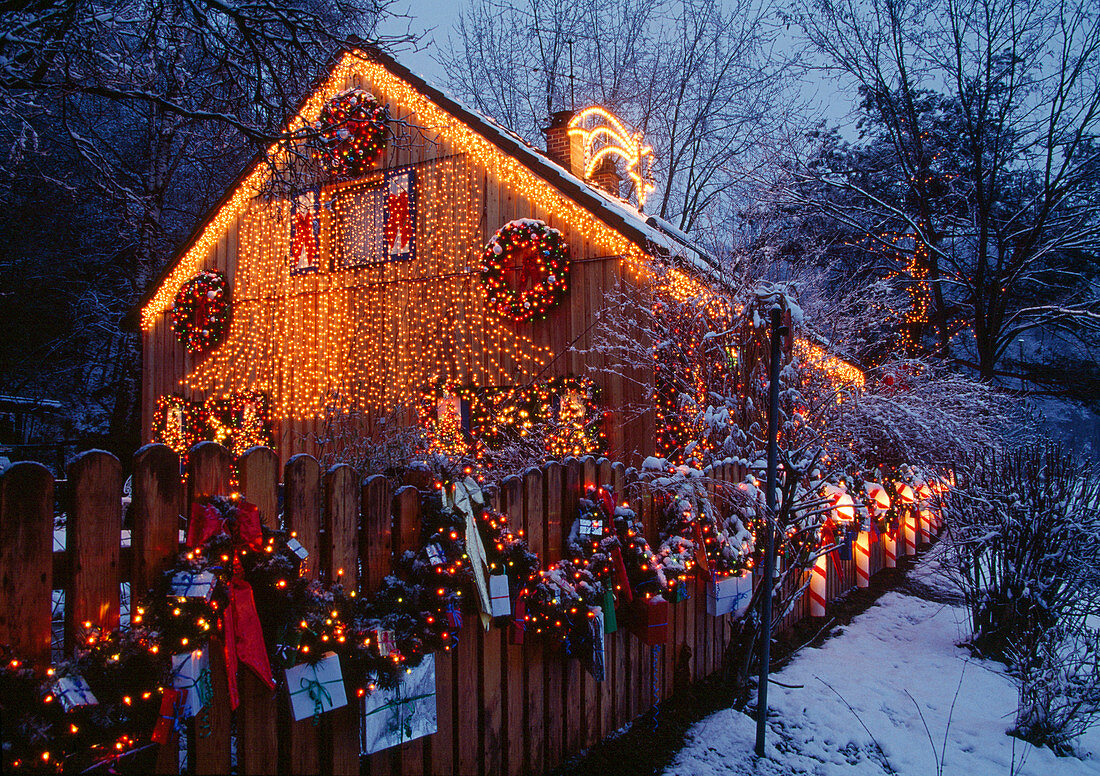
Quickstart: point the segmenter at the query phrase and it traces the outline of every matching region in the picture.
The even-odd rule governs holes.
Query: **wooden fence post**
[[[339,465],[330,469],[324,476],[324,518],[325,534],[322,548],[323,570],[328,580],[341,582],[347,590],[373,589],[361,584],[359,569],[361,548],[360,543],[360,490],[357,473],[348,465]],[[322,715],[321,721],[323,741],[322,771],[340,776],[360,773],[359,700],[355,687],[344,681],[349,705]],[[365,518],[367,505],[365,497],[362,504]]]
[[[197,773],[228,773],[231,765],[231,714],[227,680],[224,644],[221,639],[212,637],[209,644],[212,693],[208,710],[210,723],[208,729],[199,731],[194,720],[189,723],[188,751],[193,771]],[[188,500],[185,505],[185,513],[189,518],[191,504],[205,496],[229,495],[231,486],[232,458],[227,448],[213,442],[202,442],[191,449],[189,456]]]
[[[9,644],[17,652],[44,665],[49,663],[51,648],[51,611],[53,578],[54,478],[44,466],[29,462],[20,462],[13,465],[0,476],[0,642]]]
[[[436,653],[436,673],[437,733],[408,742],[395,749],[393,760],[393,772],[397,774],[423,773],[427,770],[426,763],[431,763],[434,771],[435,764],[432,758],[432,748],[435,740],[447,741],[450,727],[444,732],[443,720],[444,714],[438,709],[449,704],[448,692],[439,686],[440,667],[451,658],[449,653]],[[394,493],[392,504],[393,531],[392,536],[394,564],[400,559],[406,551],[416,552],[419,548],[420,526],[420,495],[418,489],[412,486],[402,486]],[[446,750],[449,759],[450,747],[440,745],[440,751]]]
[[[278,714],[276,693],[268,688],[251,670],[240,671],[239,686],[241,704],[237,714],[237,748],[239,768],[242,774],[274,775],[278,769]],[[275,451],[265,447],[252,447],[243,454],[237,464],[240,492],[245,499],[257,506],[262,524],[272,528],[277,526],[279,458]]]
[[[157,576],[171,564],[179,550],[180,515],[183,505],[183,487],[179,471],[179,455],[163,444],[150,444],[139,449],[133,460],[133,493],[131,511],[133,522],[131,542],[133,563],[132,572],[131,602],[145,594],[154,583]]]
[[[515,737],[511,725],[515,723],[521,725],[527,745],[519,764],[510,760],[510,770],[515,773],[543,773],[546,769],[546,725],[548,713],[546,699],[546,665],[544,645],[538,639],[524,639],[523,647],[509,646],[509,740]],[[523,525],[530,548],[540,559],[546,558],[547,536],[548,531],[543,470],[531,467],[523,475]],[[526,668],[520,682],[515,682],[511,672],[520,664]],[[511,696],[515,688],[524,696],[517,700]],[[523,662],[519,663],[515,657],[522,653]],[[514,758],[515,747],[513,743],[512,750]]]
[[[563,760],[563,729],[565,716],[563,707],[564,689],[564,661],[556,651],[543,648],[545,677],[545,706],[547,714],[545,728],[545,768],[555,767]],[[560,463],[551,460],[546,466],[543,487],[543,502],[545,506],[546,532],[545,546],[546,560],[543,565],[547,565],[561,559],[563,551],[563,511],[562,507],[564,470]]]
[[[316,580],[322,571],[320,538],[322,522],[321,497],[321,472],[317,460],[308,454],[297,454],[289,460],[284,469],[284,522],[286,530],[293,532],[308,553],[302,572],[305,577]],[[279,700],[279,714],[280,730],[286,733],[279,738],[281,769],[295,776],[321,773],[320,756],[321,741],[318,726],[313,725],[310,719],[295,721],[290,711],[288,695]]]
[[[106,451],[92,450],[81,454],[70,463],[67,470],[69,483],[67,505],[66,547],[70,571],[65,600],[65,649],[70,655],[76,647],[78,635],[89,625],[108,632],[118,627],[120,606],[120,561],[122,469],[119,460]]]

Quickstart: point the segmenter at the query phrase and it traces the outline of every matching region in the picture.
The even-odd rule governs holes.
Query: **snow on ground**
[[[799,689],[770,685],[766,760],[754,758],[755,719],[730,708],[716,713],[693,726],[666,772],[667,776],[734,774],[839,776],[953,774],[972,776],[1007,774],[1030,776],[1100,774],[1100,728],[1093,728],[1077,742],[1081,758],[1059,758],[1047,749],[1038,749],[1004,733],[1012,725],[1017,691],[1000,664],[974,659],[967,650],[954,646],[968,634],[966,611],[960,606],[930,601],[901,592],[890,592],[818,648],[805,648],[773,679]],[[910,580],[946,591],[934,559],[926,559],[910,575]]]

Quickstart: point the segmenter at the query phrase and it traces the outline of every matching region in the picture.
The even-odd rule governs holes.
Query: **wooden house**
[[[323,114],[367,94],[383,108],[384,144],[365,169],[335,170],[322,159],[274,148],[270,155],[299,185],[281,194],[264,160],[244,172],[149,290],[139,311],[143,348],[143,436],[173,443],[211,437],[241,447],[269,436],[284,461],[296,452],[314,452],[324,418],[353,412],[369,426],[394,408],[420,407],[468,424],[469,401],[491,396],[482,413],[497,422],[504,411],[491,398],[535,388],[551,413],[590,399],[584,389],[593,357],[582,355],[597,333],[609,291],[620,285],[633,294],[649,294],[654,262],[676,261],[705,270],[709,260],[680,232],[637,208],[637,189],[646,185],[633,169],[622,191],[617,167],[587,144],[572,113],[556,114],[546,131],[547,150],[541,150],[442,93],[383,52],[352,49],[339,57],[330,75],[306,100],[286,128],[293,133],[318,124]],[[656,428],[652,408],[624,423],[623,407],[652,403],[653,371],[635,370],[626,374],[594,372],[595,404],[607,434],[600,452],[627,462],[652,453]],[[567,284],[545,268],[505,266],[495,290],[483,271],[487,242],[516,219],[536,219],[554,230],[568,264]],[[544,317],[500,312],[502,298],[545,303]],[[173,329],[173,305],[191,289],[180,336]],[[336,121],[328,137],[330,151],[347,138]],[[522,293],[542,281],[542,297]]]

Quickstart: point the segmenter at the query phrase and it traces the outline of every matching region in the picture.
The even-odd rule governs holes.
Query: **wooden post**
[[[393,525],[392,537],[394,562],[401,558],[405,551],[415,551],[419,548],[420,522],[419,514],[420,504],[420,494],[416,487],[403,486],[395,492],[392,503],[392,513]],[[393,753],[393,773],[425,773],[425,763],[433,763],[431,752],[433,739],[439,738],[442,730],[439,720],[441,715],[437,713],[437,734],[408,742],[396,748]],[[440,652],[436,656],[437,665],[450,657],[449,653]],[[441,702],[442,693],[437,689],[437,710]],[[447,739],[446,732],[441,738]]]
[[[179,472],[179,456],[164,444],[153,444],[142,447],[135,455],[133,465],[133,494],[131,510],[133,524],[131,545],[133,561],[131,595],[132,601],[145,594],[154,583],[157,576],[171,564],[180,547],[179,533],[181,512],[183,504],[183,487]]]
[[[45,666],[50,662],[51,640],[52,557],[54,520],[54,478],[44,466],[30,462],[21,462],[13,465],[0,476],[0,643],[9,644],[16,652]]]
[[[80,455],[68,465],[69,488],[67,535],[66,547],[71,571],[65,602],[65,632],[66,652],[71,653],[77,645],[77,636],[89,625],[108,632],[118,627],[120,602],[120,556],[122,471],[120,462],[111,454],[101,450],[93,450]]]
[[[210,665],[212,684],[212,693],[209,708],[209,728],[200,735],[194,720],[189,723],[188,752],[193,771],[197,773],[229,773],[231,761],[230,752],[231,714],[228,690],[224,644],[219,639],[210,638]],[[230,492],[232,457],[227,449],[213,442],[203,442],[193,447],[189,455],[189,497],[184,513],[190,516],[190,505],[202,497],[217,495],[227,496]]]
[[[546,710],[545,733],[545,769],[556,767],[562,761],[564,736],[563,732],[565,715],[563,706],[564,688],[564,661],[556,651],[543,649],[545,677],[545,706]],[[545,506],[546,537],[544,566],[561,559],[563,550],[562,528],[563,468],[560,463],[553,461],[546,465],[543,486],[543,502]]]
[[[239,768],[243,774],[276,774],[278,767],[278,739],[277,726],[278,712],[275,692],[271,690],[250,670],[240,671],[239,679],[240,705],[237,714],[237,747]],[[270,527],[276,527],[278,515],[277,497],[279,464],[278,455],[267,447],[252,447],[238,460],[238,477],[242,496],[258,507],[262,524]]]
[[[339,465],[330,469],[324,476],[324,517],[325,535],[321,554],[324,559],[323,574],[329,581],[339,581],[348,591],[360,588],[359,565],[361,549],[360,540],[360,489],[357,472],[348,465]],[[321,757],[322,771],[340,776],[360,773],[359,714],[361,705],[356,693],[357,688],[345,681],[348,706],[330,711],[321,716],[322,753]],[[372,527],[379,522],[375,513],[367,511],[365,503],[362,519]],[[387,502],[385,516],[388,536],[389,511]]]
[[[322,524],[320,467],[316,459],[306,454],[297,454],[289,460],[284,469],[284,517],[286,530],[293,532],[309,554],[303,565],[303,576],[316,580],[321,571],[320,533]],[[285,692],[279,703],[280,730],[287,732],[279,738],[281,763],[288,774],[304,775],[320,773],[320,728],[309,719],[294,721],[290,712],[289,697]]]

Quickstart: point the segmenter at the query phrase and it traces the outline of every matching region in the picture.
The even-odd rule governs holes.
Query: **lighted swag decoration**
[[[154,743],[166,742],[181,729],[183,719],[194,715],[201,735],[209,709],[209,662],[200,658],[216,633],[225,651],[230,702],[237,707],[237,667],[244,664],[272,688],[277,680],[272,667],[294,670],[321,663],[334,652],[347,680],[357,685],[360,698],[377,687],[393,687],[429,653],[454,646],[462,620],[462,602],[473,581],[465,519],[434,493],[422,497],[420,548],[405,553],[377,592],[356,598],[336,580],[318,582],[301,575],[309,556],[293,535],[261,525],[257,508],[237,496],[209,498],[193,505],[187,538],[188,547],[158,582],[145,605],[136,607],[128,631],[87,631],[74,660],[42,674],[9,653],[0,669],[0,695],[5,701],[4,760],[5,769],[78,770],[123,756],[138,758]],[[489,575],[507,578],[505,613],[511,618],[511,641],[522,644],[526,633],[536,634],[580,660],[598,680],[603,680],[603,634],[617,630],[616,605],[632,604],[630,626],[645,643],[664,643],[668,598],[678,584],[646,542],[635,512],[617,505],[609,488],[599,487],[582,499],[568,542],[568,557],[540,571],[538,559],[504,516],[477,506],[476,524]],[[317,685],[314,715],[331,707],[320,699],[329,694]]]

